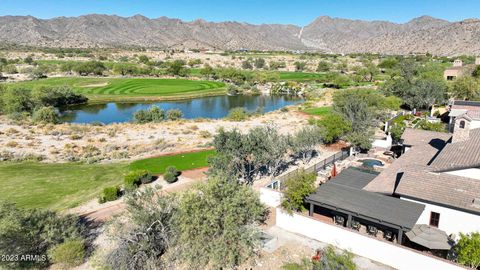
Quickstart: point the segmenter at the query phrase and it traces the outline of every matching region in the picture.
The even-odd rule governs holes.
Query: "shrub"
[[[165,181],[169,183],[173,183],[177,181],[180,174],[180,172],[173,166],[169,166],[168,168],[167,166],[165,173],[163,177]]]
[[[181,110],[177,109],[171,109],[167,111],[166,119],[167,118],[169,120],[177,120],[182,118],[183,116],[183,114]]]
[[[48,106],[50,107],[42,107],[34,111],[32,119],[35,123],[49,123],[56,124],[60,122],[60,120],[57,112],[54,107]]]
[[[337,142],[340,138],[346,135],[352,129],[351,124],[347,121],[342,116],[338,114],[334,114],[330,113],[318,121],[318,126],[322,128],[322,132],[323,138],[325,143],[329,144]]]
[[[315,191],[315,187],[316,173],[308,173],[303,170],[301,170],[292,177],[288,179],[284,182],[285,191],[284,192],[284,196],[281,205],[286,211],[290,213],[294,211],[302,211],[306,210],[304,206],[304,201],[306,197]]]
[[[138,110],[138,111],[134,113],[133,117],[135,122],[140,123],[157,122],[161,122],[165,120],[165,114],[164,110],[154,105],[149,108],[150,109],[142,110]]]
[[[70,215],[61,215],[49,210],[31,209],[23,209],[17,208],[14,204],[4,203],[0,203],[0,254],[33,254],[46,257],[48,259],[48,250],[64,242],[68,239],[80,239],[85,237],[88,233],[84,224],[78,216]],[[0,260],[0,269],[47,269],[50,260],[25,260],[10,261]]]
[[[119,198],[120,194],[120,190],[119,187],[114,186],[110,187],[105,187],[99,199],[100,204],[101,203],[104,203],[109,201],[113,201]]]
[[[139,171],[134,171],[130,172],[125,176],[124,180],[124,184],[126,189],[130,189],[138,187],[140,184],[144,184],[149,183],[151,182],[153,178],[150,172],[149,172],[145,170],[137,170]]]
[[[476,232],[473,232],[468,234],[460,234],[460,239],[454,248],[458,255],[458,259],[457,257],[458,262],[469,267],[476,269],[480,266],[480,233]]]
[[[48,256],[53,263],[61,264],[63,266],[69,268],[77,266],[82,263],[85,256],[85,246],[83,240],[79,239],[74,239],[70,240],[67,240],[61,244],[55,246],[48,251]]]
[[[236,121],[243,121],[247,119],[248,118],[248,114],[245,109],[241,107],[236,107],[238,108],[232,108],[229,112],[227,117],[229,120]]]

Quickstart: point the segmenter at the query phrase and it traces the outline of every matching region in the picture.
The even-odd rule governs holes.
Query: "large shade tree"
[[[250,187],[239,184],[224,177],[216,177],[212,178],[206,183],[184,193],[180,201],[178,215],[176,219],[176,227],[178,234],[176,253],[181,262],[185,263],[191,269],[204,269],[208,267],[216,269],[231,269],[251,259],[255,253],[259,244],[259,231],[256,226],[265,220],[267,211],[260,201],[259,197]]]

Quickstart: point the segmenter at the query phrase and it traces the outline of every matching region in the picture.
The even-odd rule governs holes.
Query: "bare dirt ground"
[[[236,128],[245,133],[253,127],[269,124],[276,126],[282,134],[292,133],[307,124],[308,116],[294,111],[284,112],[276,111],[241,122],[235,122],[222,119],[216,120],[202,119],[192,120],[170,121],[161,123],[139,124],[127,123],[99,126],[79,124],[37,125],[26,124],[22,125],[12,123],[4,117],[0,119],[0,160],[23,160],[27,155],[42,157],[44,162],[58,162],[79,161],[92,162],[130,160],[175,151],[186,151],[198,148],[205,148],[219,128],[230,129]]]

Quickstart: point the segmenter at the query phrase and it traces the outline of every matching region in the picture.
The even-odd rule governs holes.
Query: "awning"
[[[411,231],[407,232],[406,235],[410,241],[418,244],[432,250],[450,250],[452,246],[452,242],[444,231],[438,229],[424,224],[418,224],[413,227]]]

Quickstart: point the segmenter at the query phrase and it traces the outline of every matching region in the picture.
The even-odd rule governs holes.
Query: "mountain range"
[[[457,22],[451,22],[427,16],[418,17],[406,23],[402,24],[385,21],[368,21],[333,18],[326,16],[319,17],[304,27],[294,25],[268,24],[257,25],[238,22],[208,22],[202,19],[189,22],[165,17],[152,19],[139,15],[128,17],[92,14],[76,17],[60,17],[49,19],[40,19],[30,16],[0,16],[0,43],[42,47],[88,48],[93,47],[137,47],[171,49],[207,49],[230,50],[242,49],[257,50],[287,50],[318,51],[328,53],[370,53],[393,54],[428,53],[443,55],[480,54],[480,19],[469,19]]]

